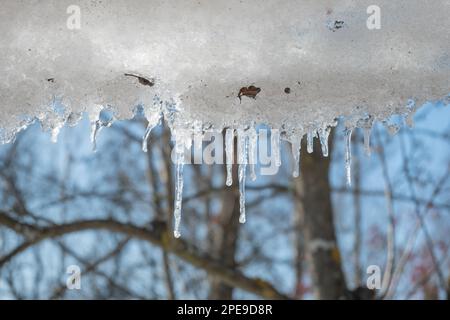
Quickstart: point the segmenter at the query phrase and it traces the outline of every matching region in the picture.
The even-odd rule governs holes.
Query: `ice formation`
[[[238,171],[239,181],[239,185],[240,201],[239,199],[240,207],[240,212],[239,223],[246,223],[245,197],[246,173],[248,161],[248,136],[244,129],[238,129],[238,163],[239,167]],[[274,148],[271,150],[278,150],[275,152],[279,152],[279,148]]]
[[[143,151],[146,152],[148,151],[148,140],[150,136],[152,130],[161,122],[162,116],[160,109],[150,109],[149,107],[149,109],[145,111],[145,116],[148,122],[147,127],[145,133],[143,137],[142,148]]]
[[[328,157],[329,153],[328,148],[328,144],[329,136],[331,131],[331,127],[325,127],[323,128],[319,128],[318,133],[322,151],[322,153],[324,157]]]
[[[181,237],[180,228],[182,206],[183,188],[184,184],[183,175],[183,170],[185,163],[185,151],[191,149],[192,143],[190,132],[186,132],[186,131],[182,129],[180,130],[174,130],[173,132],[175,143],[174,149],[176,157],[175,162],[176,169],[176,173],[174,209],[174,237],[177,238]]]
[[[346,181],[348,186],[351,186],[351,141],[353,129],[349,128],[348,127],[345,131],[345,163],[346,177]]]
[[[307,152],[309,153],[313,153],[313,148],[315,133],[312,131],[308,131],[307,136]]]
[[[301,144],[302,136],[297,136],[296,138],[292,140],[291,144],[292,150],[292,154],[294,161],[293,177],[295,178],[299,177],[300,173],[300,162]]]
[[[234,0],[194,1],[120,0],[106,1],[84,0],[10,1],[3,0],[0,12],[0,68],[2,75],[0,86],[0,144],[12,141],[16,134],[35,121],[39,121],[55,142],[63,124],[75,125],[86,111],[91,118],[93,147],[100,131],[116,120],[131,118],[137,104],[143,107],[148,124],[141,147],[145,152],[151,131],[163,119],[170,127],[176,143],[175,235],[179,236],[183,185],[182,174],[186,149],[190,149],[193,140],[200,138],[205,127],[220,131],[226,127],[225,142],[227,176],[226,185],[232,185],[232,164],[234,160],[234,139],[238,139],[237,158],[246,162],[239,164],[238,182],[241,195],[241,221],[245,220],[245,180],[247,166],[252,180],[256,177],[254,160],[257,147],[256,125],[265,124],[274,129],[271,141],[277,166],[281,164],[279,149],[280,139],[291,142],[294,161],[294,176],[299,176],[300,142],[306,132],[307,152],[313,152],[314,138],[319,138],[323,155],[327,157],[330,128],[336,125],[336,119],[344,117],[347,129],[346,176],[350,184],[351,156],[349,142],[352,130],[358,127],[364,129],[365,153],[370,154],[370,131],[374,121],[383,121],[394,114],[404,115],[406,124],[410,124],[416,107],[430,100],[444,99],[450,91],[450,1],[397,0],[379,0],[375,3],[380,9],[380,17],[372,17],[369,9],[374,3],[370,0],[315,1],[273,0]],[[389,132],[395,133],[399,126],[385,122]],[[374,21],[379,18],[379,27]]]
[[[112,111],[107,108],[103,108],[100,106],[98,106],[98,110],[100,110],[96,113],[91,113],[91,140],[93,151],[96,152],[97,148],[97,137],[99,133],[103,128],[111,126],[114,120],[114,116]]]
[[[226,128],[225,141],[226,163],[227,176],[226,177],[226,185],[231,187],[232,183],[232,167],[234,160],[234,130],[229,128],[227,130]]]

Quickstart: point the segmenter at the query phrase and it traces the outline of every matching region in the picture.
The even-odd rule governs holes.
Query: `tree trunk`
[[[342,299],[347,297],[347,290],[343,272],[341,268],[341,257],[336,238],[333,215],[329,182],[329,173],[330,159],[321,155],[318,139],[315,139],[315,152],[312,154],[306,154],[306,146],[302,146],[301,178],[295,180],[296,196],[303,199],[302,204],[304,211],[304,219],[303,224],[304,228],[305,250],[311,266],[315,296],[319,299]],[[330,142],[330,155],[332,147]]]
[[[217,230],[213,230],[214,234],[211,254],[216,257],[226,266],[234,269],[236,267],[235,254],[236,256],[237,243],[239,232],[239,217],[240,213],[239,198],[238,165],[234,164],[232,169],[233,183],[223,194],[222,199],[222,209],[218,217],[218,226]],[[210,280],[211,285],[209,299],[232,300],[233,288],[215,279]],[[237,163],[236,154],[238,152],[234,152],[235,158],[234,163]],[[224,176],[226,176],[226,166],[224,166]],[[234,150],[237,150],[235,141]]]

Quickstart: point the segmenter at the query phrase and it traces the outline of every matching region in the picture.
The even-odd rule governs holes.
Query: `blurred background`
[[[265,298],[288,299],[446,299],[450,297],[450,246],[450,107],[437,103],[429,103],[417,111],[414,128],[402,127],[400,117],[388,120],[389,127],[401,126],[397,135],[390,135],[384,124],[375,124],[371,134],[372,155],[364,155],[362,130],[354,130],[352,141],[352,187],[346,186],[344,158],[344,128],[339,126],[331,132],[329,158],[322,157],[318,143],[313,154],[306,154],[306,147],[302,148],[300,178],[292,178],[293,163],[290,144],[282,145],[282,167],[276,176],[259,176],[254,182],[247,178],[247,223],[239,224],[239,197],[237,166],[233,167],[234,185],[225,187],[225,167],[221,165],[186,165],[181,238],[173,239],[174,168],[170,156],[172,144],[168,127],[160,126],[154,130],[148,142],[148,154],[142,151],[141,142],[147,123],[143,117],[117,122],[99,134],[96,153],[92,152],[89,121],[86,116],[78,126],[62,128],[57,144],[50,143],[50,133],[44,133],[37,122],[18,135],[15,143],[0,146],[0,299],[256,299]],[[70,286],[71,266],[79,266],[82,288],[73,290]],[[369,290],[368,281],[377,288]]]

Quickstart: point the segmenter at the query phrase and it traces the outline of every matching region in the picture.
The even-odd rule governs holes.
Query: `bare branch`
[[[175,242],[167,232],[156,232],[153,230],[108,219],[109,220],[85,220],[37,229],[32,228],[35,234],[31,240],[26,242],[21,252],[30,247],[44,240],[63,236],[67,234],[79,232],[87,230],[104,230],[112,232],[119,233],[144,241],[165,249],[194,266],[202,269],[212,276],[219,278],[225,283],[229,285],[255,294],[267,299],[288,299],[288,297],[277,290],[269,283],[261,279],[257,279],[250,278],[238,271],[224,266],[221,262],[214,259],[205,254],[200,253],[194,246],[190,245],[184,240],[176,240]],[[4,213],[0,211],[0,224],[17,231],[23,230],[20,222],[8,216]],[[0,257],[0,266],[8,261]],[[26,226],[25,230],[30,226]]]

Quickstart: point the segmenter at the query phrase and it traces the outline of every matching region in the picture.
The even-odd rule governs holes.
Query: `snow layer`
[[[83,111],[89,112],[95,120],[102,107],[112,108],[116,119],[131,118],[134,106],[142,104],[150,118],[162,111],[172,124],[190,127],[195,120],[217,128],[228,126],[240,127],[254,122],[305,132],[309,129],[333,124],[336,117],[351,115],[354,122],[367,115],[381,120],[394,113],[402,113],[410,98],[418,105],[425,100],[441,99],[450,92],[450,1],[396,0],[376,0],[381,10],[381,30],[369,30],[366,24],[369,15],[366,10],[374,1],[354,0],[329,1],[325,0],[170,0],[118,0],[104,1],[72,0],[18,1],[0,0],[0,67],[2,78],[0,85],[0,125],[3,142],[9,141],[17,130],[36,118],[55,135],[65,120],[75,124]],[[80,9],[80,29],[67,28],[73,20],[76,6]],[[261,89],[253,97],[240,90],[251,86]],[[63,103],[64,110],[54,110],[55,101]]]

